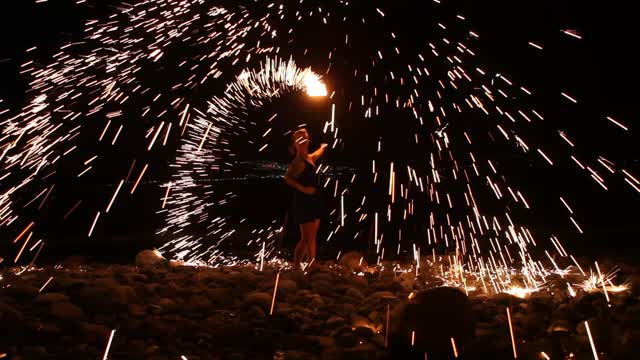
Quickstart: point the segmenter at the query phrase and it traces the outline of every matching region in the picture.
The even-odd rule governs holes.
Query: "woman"
[[[294,268],[299,269],[304,258],[310,262],[314,261],[316,254],[316,236],[324,209],[322,198],[318,188],[318,180],[316,172],[316,161],[322,156],[327,145],[323,143],[320,148],[309,155],[309,147],[310,139],[307,130],[303,128],[293,132],[291,150],[294,157],[283,180],[295,190],[291,212],[293,220],[300,228],[301,237],[294,251]]]

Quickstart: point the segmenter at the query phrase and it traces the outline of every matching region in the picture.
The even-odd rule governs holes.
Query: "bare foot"
[[[307,266],[305,270],[309,272],[312,272],[318,270],[322,267],[320,264],[315,261],[313,261]]]
[[[300,271],[302,270],[301,267],[301,263],[299,262],[294,262],[292,266],[292,270],[296,271]]]

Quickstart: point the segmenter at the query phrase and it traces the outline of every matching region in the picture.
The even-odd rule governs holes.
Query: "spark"
[[[39,290],[40,294],[43,291],[46,286],[50,283],[53,278],[53,276],[51,276],[43,285]]]
[[[106,209],[105,213],[108,213],[120,189],[124,182],[124,180],[121,180],[116,189]]]
[[[103,356],[103,360],[106,360],[108,356],[109,350],[112,343],[113,338],[116,330],[114,328],[111,332],[106,348]]]
[[[451,342],[454,356],[454,358],[458,358],[458,353],[454,338],[452,337],[450,338]]]
[[[273,315],[273,312],[275,303],[276,293],[277,291],[279,278],[280,272],[278,272],[276,276],[276,278],[274,288],[271,305],[270,310],[270,315]]]
[[[541,46],[537,44],[532,42],[528,42],[529,45],[539,50],[543,50],[542,46]]]
[[[589,321],[585,321],[584,323],[588,336],[593,354],[595,360],[599,360],[599,359],[593,339],[588,322]]]
[[[511,339],[513,352],[514,359],[517,358],[517,354],[515,340],[512,324],[510,312],[509,307],[506,308],[507,313]]]
[[[148,164],[145,164],[145,165],[140,173],[140,174],[131,190],[130,194],[131,193],[132,195],[135,191],[146,170],[148,166]]]
[[[577,100],[574,98],[570,96],[563,92],[560,94],[567,99],[574,103],[577,103]]]
[[[575,38],[578,39],[582,39],[582,36],[575,30],[561,30],[561,32],[565,34]]]
[[[620,122],[616,120],[611,117],[607,116],[607,120],[608,120],[621,128],[626,131],[628,131],[629,130],[627,126],[626,126]]]
[[[100,215],[100,212],[98,211],[95,217],[88,234],[88,237],[91,237],[92,234],[96,224]]]

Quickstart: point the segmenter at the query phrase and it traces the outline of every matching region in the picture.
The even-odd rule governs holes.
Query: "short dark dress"
[[[294,190],[292,208],[293,219],[296,224],[302,224],[310,222],[316,219],[321,219],[324,215],[325,209],[323,196],[318,185],[318,177],[316,173],[316,167],[306,160],[304,169],[297,178],[297,181],[303,186],[316,188],[316,192],[312,195],[306,194],[297,190]]]

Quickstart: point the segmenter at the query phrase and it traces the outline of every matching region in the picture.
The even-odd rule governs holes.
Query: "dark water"
[[[104,262],[131,263],[139,250],[163,246],[163,239],[154,233],[163,225],[164,218],[154,212],[160,209],[162,190],[156,183],[147,183],[142,185],[136,195],[118,200],[110,213],[102,217],[90,239],[87,235],[94,214],[89,207],[81,207],[64,223],[52,226],[38,262],[54,263],[68,256],[77,255]],[[257,247],[246,247],[246,238],[253,229],[263,227],[275,221],[279,224],[284,224],[284,217],[290,206],[290,191],[279,176],[219,182],[219,188],[239,194],[226,210],[232,219],[246,218],[242,224],[236,222],[237,235],[225,241],[224,248],[228,254],[244,257],[249,257],[256,253]],[[640,239],[637,227],[632,222],[624,222],[622,217],[597,224],[581,223],[582,227],[586,229],[585,234],[576,237],[574,229],[568,226],[563,229],[542,223],[528,227],[538,240],[544,233],[554,233],[562,240],[565,247],[569,252],[576,255],[622,257],[635,258],[635,241]],[[371,240],[369,222],[350,225],[337,235],[326,241],[330,229],[334,228],[338,219],[335,215],[323,219],[318,239],[318,254],[321,259],[335,258],[339,251],[356,250],[369,254],[370,261],[376,261],[375,248]],[[422,248],[422,253],[430,252],[419,222],[415,226],[403,225],[404,237],[401,257],[411,258],[410,243],[414,241]],[[276,247],[285,257],[289,256],[299,236],[296,226],[288,222],[286,226],[285,236],[276,242]],[[392,240],[386,249],[388,258],[394,258],[397,243]],[[28,261],[35,255],[35,251],[25,252],[23,261]],[[111,194],[115,185],[104,185],[104,194]],[[551,245],[539,240],[541,250],[552,249]],[[9,248],[7,259],[13,259],[15,248]],[[330,208],[339,204],[329,198]],[[355,232],[361,232],[356,240],[351,236]],[[387,228],[386,236],[392,236],[392,231]],[[437,252],[441,253],[445,250],[438,247]]]

